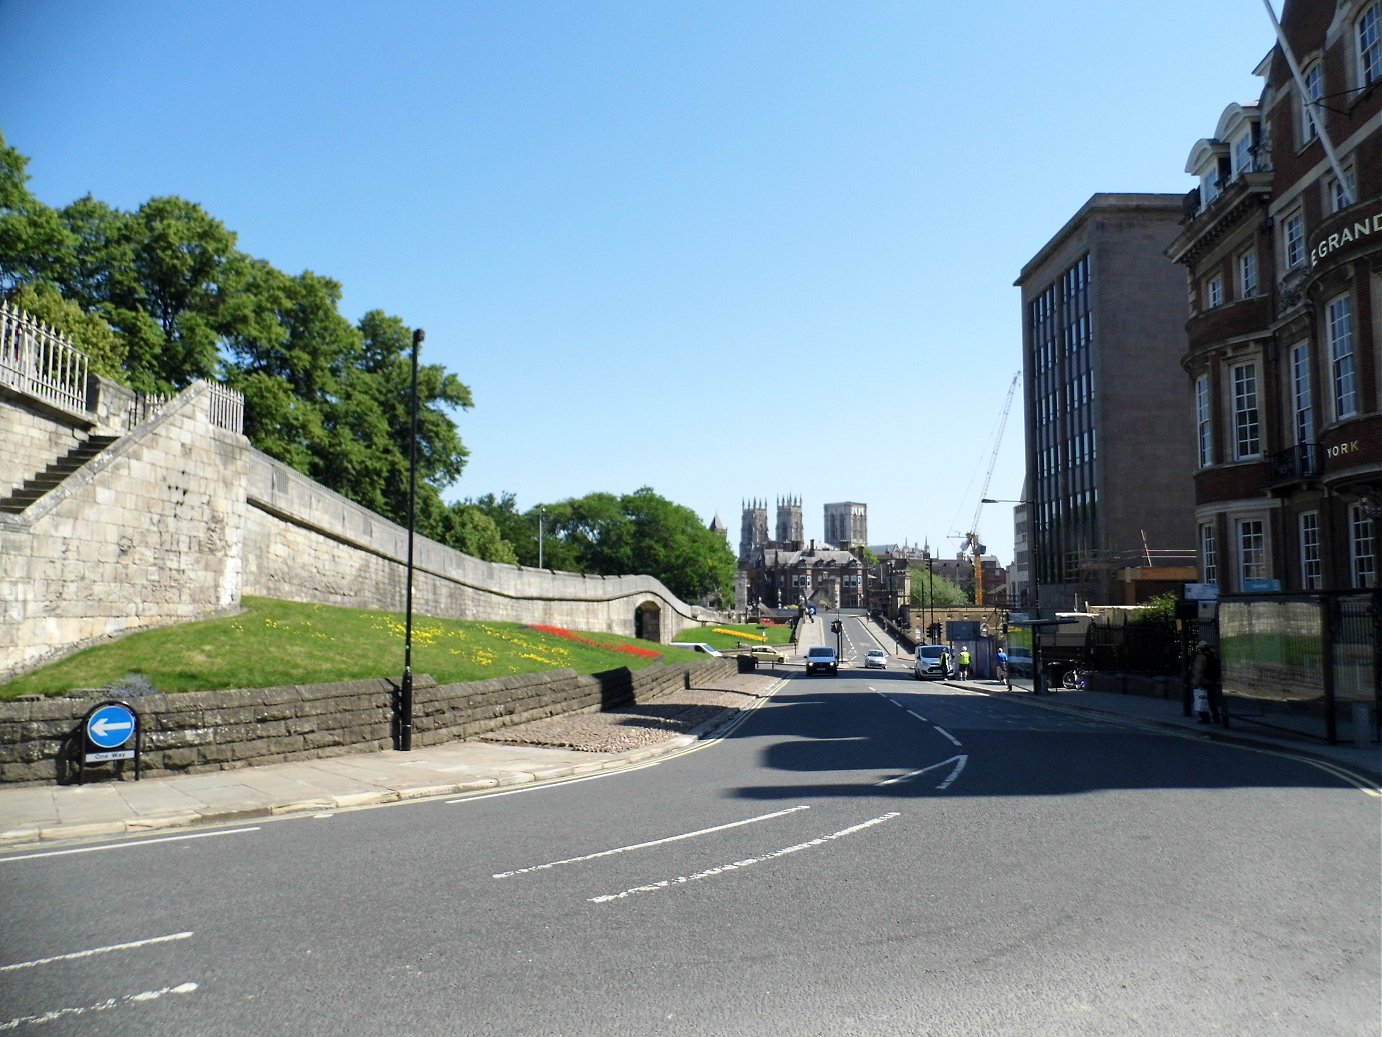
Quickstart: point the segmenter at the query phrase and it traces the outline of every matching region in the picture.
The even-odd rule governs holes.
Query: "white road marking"
[[[908,708],[907,712],[914,717],[920,721],[926,723],[930,723],[929,719],[909,709]]]
[[[0,1023],[0,1031],[12,1030],[22,1025],[27,1025],[51,1022],[70,1016],[77,1016],[132,1004],[153,1001],[169,994],[184,994],[193,992],[199,988],[196,982],[186,982],[176,986],[164,987],[160,989],[115,997],[88,1006],[72,1007],[53,1010],[41,1014],[16,1018]]]
[[[878,782],[877,787],[895,784],[927,773],[938,768],[951,764],[955,764],[949,775],[936,789],[941,790],[947,788],[957,777],[967,763],[967,755],[961,754],[921,769]]]
[[[827,835],[765,854],[740,860],[689,875],[631,888],[618,893],[588,898],[591,903],[601,904],[623,899],[639,893],[652,892],[713,877],[807,849],[824,845],[829,842],[865,830],[892,818],[900,816],[899,812],[893,811]]]
[[[0,857],[0,863],[4,863],[50,857],[128,848],[177,841],[182,841],[253,832],[260,831],[259,826],[245,828],[172,836],[134,841],[43,852],[7,857]]]
[[[809,805],[800,805],[794,807],[730,823],[659,839],[606,850],[571,858],[494,874],[493,878],[502,879],[568,864],[586,861],[639,849],[647,848],[671,843],[731,829],[766,820],[778,818],[799,811],[809,809]]]
[[[180,933],[119,944],[100,947],[22,962],[0,965],[0,973],[35,967],[61,961],[69,961],[117,951],[126,950],[189,938],[194,934],[190,930]]]
[[[938,725],[934,727],[936,731],[949,740],[957,747],[962,747],[962,743],[946,730]]]

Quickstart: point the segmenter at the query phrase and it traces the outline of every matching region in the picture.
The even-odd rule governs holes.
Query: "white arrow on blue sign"
[[[87,737],[92,745],[105,749],[113,749],[124,745],[133,736],[136,720],[135,715],[128,707],[117,704],[109,704],[100,708],[87,719]]]

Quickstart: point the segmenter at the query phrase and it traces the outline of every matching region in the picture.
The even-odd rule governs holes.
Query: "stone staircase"
[[[92,435],[33,477],[26,480],[17,490],[0,500],[0,514],[19,514],[63,482],[117,440],[119,436],[101,435]]]

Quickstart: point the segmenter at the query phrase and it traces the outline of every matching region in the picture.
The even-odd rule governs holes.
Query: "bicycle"
[[[1062,686],[1067,690],[1080,690],[1088,688],[1088,671],[1076,666],[1065,671],[1062,677]]]

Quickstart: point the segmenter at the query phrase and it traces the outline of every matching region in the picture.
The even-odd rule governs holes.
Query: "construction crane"
[[[971,555],[974,573],[974,592],[976,605],[984,605],[983,559],[984,545],[979,541],[978,530],[980,516],[995,466],[1005,427],[1015,392],[1021,376],[1021,370],[1014,374],[1008,390],[997,426],[993,448],[979,496],[979,502],[967,533],[962,536],[965,546]]]

